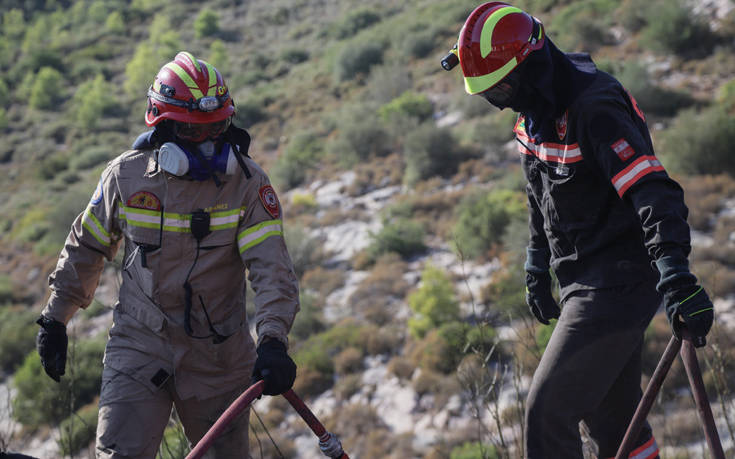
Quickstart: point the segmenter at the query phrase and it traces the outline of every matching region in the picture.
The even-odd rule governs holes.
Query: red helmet
[[[148,102],[145,117],[145,121],[148,126],[153,126],[166,119],[195,124],[213,123],[227,119],[234,114],[234,104],[223,78],[214,66],[204,61],[196,59],[192,54],[183,51],[178,53],[173,61],[168,63],[161,68],[156,76],[153,84],[148,91]]]
[[[459,34],[457,52],[464,77],[466,93],[478,94],[494,86],[514,69],[533,51],[542,48],[545,37],[542,23],[520,9],[501,2],[489,2],[479,6],[470,14]]]

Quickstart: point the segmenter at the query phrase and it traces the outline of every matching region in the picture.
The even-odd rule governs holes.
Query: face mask
[[[217,172],[232,175],[237,171],[238,163],[234,152],[228,143],[223,143],[217,152],[217,145],[209,140],[200,144],[165,142],[158,151],[158,163],[162,169],[176,176],[188,175],[195,180],[202,181],[212,177],[212,173]],[[198,149],[194,154],[193,149]]]

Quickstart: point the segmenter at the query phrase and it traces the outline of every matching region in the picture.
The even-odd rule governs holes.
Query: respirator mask
[[[166,142],[158,149],[157,161],[162,170],[177,176],[189,175],[192,179],[200,181],[206,180],[211,177],[213,172],[217,172],[227,175],[232,175],[237,171],[238,163],[235,152],[229,143],[207,140],[198,144],[186,141]]]

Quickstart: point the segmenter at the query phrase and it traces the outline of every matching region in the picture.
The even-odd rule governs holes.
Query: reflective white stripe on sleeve
[[[244,230],[238,236],[238,242],[239,252],[242,253],[246,250],[255,246],[271,236],[279,235],[283,236],[282,221],[280,220],[269,220],[258,224]]]
[[[612,183],[621,198],[625,192],[642,177],[653,172],[666,170],[655,156],[649,155],[638,158],[626,168],[612,178]]]

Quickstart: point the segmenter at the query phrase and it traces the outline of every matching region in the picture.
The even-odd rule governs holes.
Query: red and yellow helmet
[[[492,88],[514,69],[532,52],[543,47],[545,36],[543,27],[540,22],[520,9],[502,2],[488,2],[477,7],[469,16],[459,34],[458,45],[456,50],[464,77],[466,93],[477,94]]]
[[[218,122],[229,118],[234,112],[234,104],[223,77],[215,67],[204,61],[196,59],[191,53],[183,51],[177,54],[174,60],[168,63],[161,68],[156,76],[153,84],[148,91],[148,102],[145,117],[145,121],[148,126],[153,126],[166,119],[188,123],[201,124]]]

